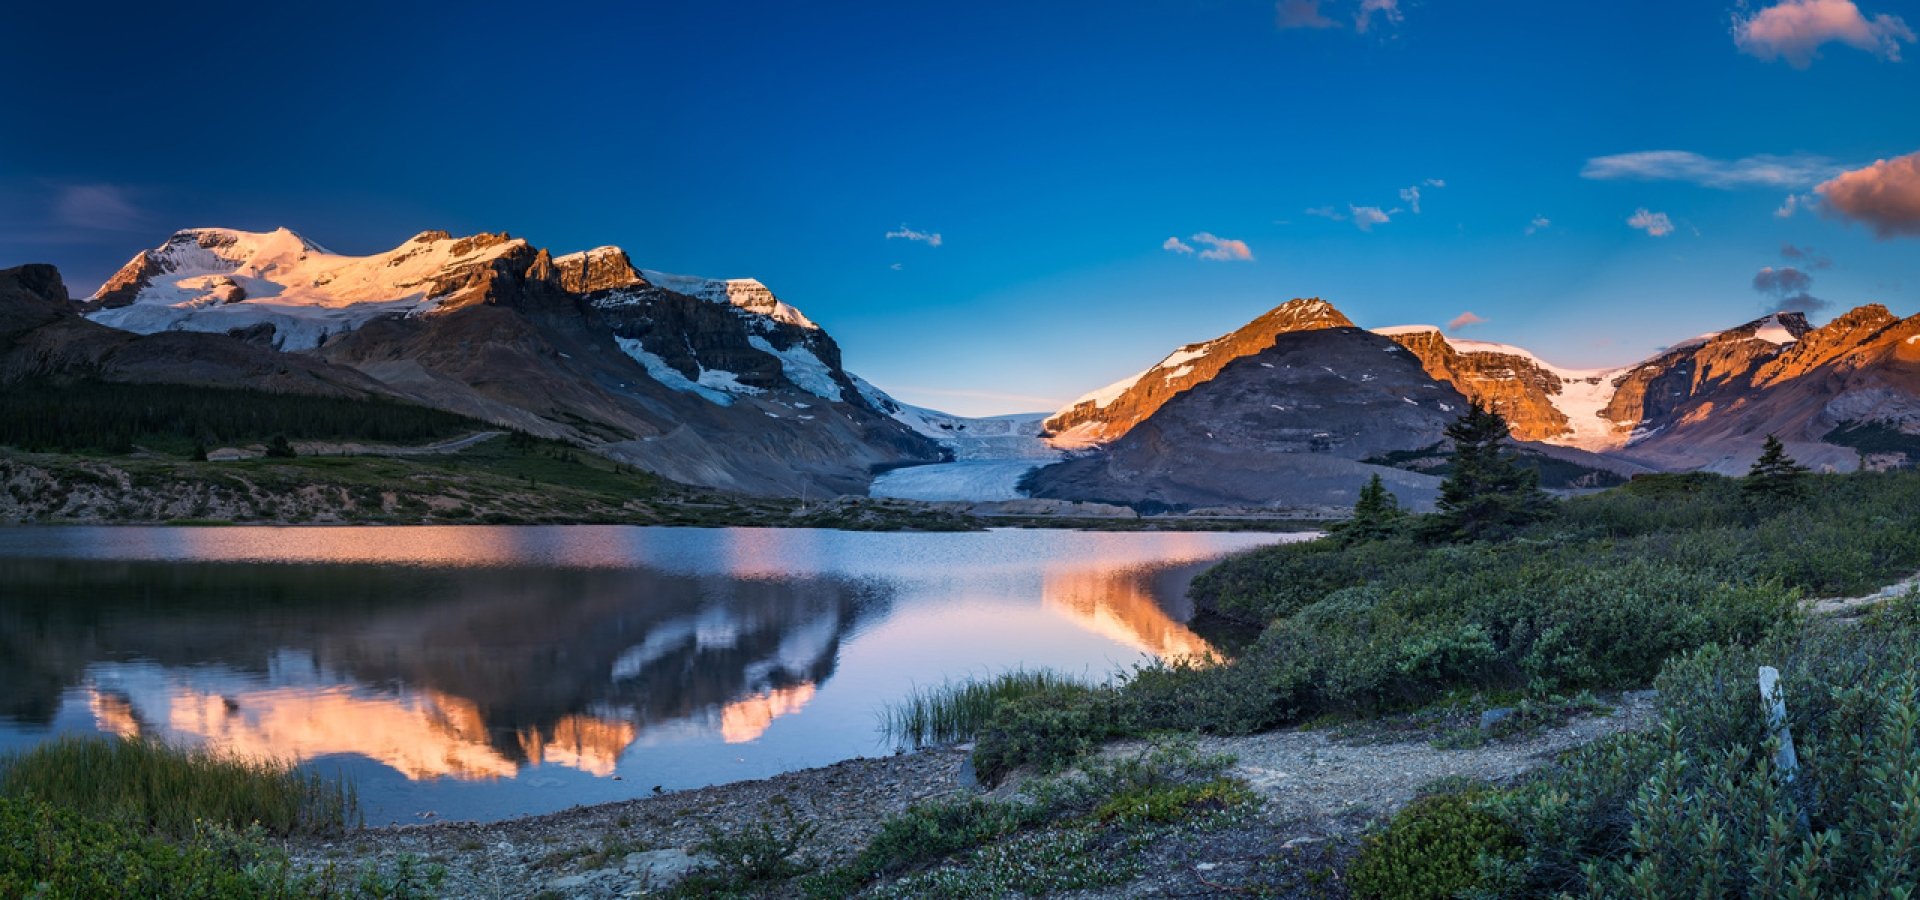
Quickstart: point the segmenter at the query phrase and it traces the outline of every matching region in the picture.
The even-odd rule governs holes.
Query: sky
[[[289,228],[340,253],[376,253],[426,229],[506,231],[559,253],[614,243],[645,269],[760,279],[838,339],[848,368],[909,402],[975,415],[1049,409],[1152,364],[1178,345],[1224,334],[1291,297],[1321,296],[1366,328],[1428,322],[1577,367],[1625,365],[1679,340],[1793,307],[1819,321],[1871,301],[1908,316],[1920,311],[1920,9],[1916,0],[1609,0],[1163,0],[1159,2],[701,2],[497,4],[31,4],[10,12],[0,72],[0,264],[55,262],[76,293],[89,292],[136,252],[185,227]]]

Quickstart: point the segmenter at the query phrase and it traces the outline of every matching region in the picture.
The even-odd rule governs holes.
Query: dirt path
[[[1864,596],[1841,598],[1820,598],[1811,602],[1814,614],[1843,619],[1855,618],[1865,614],[1870,608],[1882,602],[1920,590],[1920,573]]]
[[[456,453],[483,442],[504,436],[507,432],[494,430],[478,432],[461,437],[418,446],[396,446],[353,443],[297,442],[293,445],[299,456],[376,456],[399,457],[437,455]]]
[[[979,792],[965,772],[966,749],[948,748],[892,757],[854,760],[766,779],[680,792],[490,824],[448,823],[366,830],[333,841],[295,846],[295,856],[304,863],[387,861],[406,853],[449,869],[444,896],[606,898],[643,895],[651,866],[676,859],[707,835],[708,826],[731,832],[768,823],[783,828],[786,814],[819,827],[808,848],[829,862],[845,860],[864,846],[885,819],[928,799]],[[1350,836],[1372,819],[1409,802],[1423,786],[1449,776],[1501,782],[1545,763],[1558,753],[1616,732],[1643,727],[1653,719],[1651,694],[1643,692],[1621,697],[1614,715],[1583,717],[1532,735],[1460,749],[1436,749],[1426,733],[1355,739],[1325,731],[1285,730],[1250,736],[1202,738],[1201,750],[1238,757],[1233,770],[1268,802],[1263,822],[1243,835],[1209,838],[1198,853],[1151,867],[1152,875],[1097,896],[1193,896],[1196,871],[1231,879],[1237,859],[1267,856],[1288,841],[1317,842]],[[1120,743],[1108,752],[1125,753],[1141,745]]]
[[[1231,754],[1239,759],[1232,771],[1267,799],[1273,816],[1305,823],[1333,822],[1389,812],[1412,800],[1422,787],[1440,779],[1456,777],[1501,783],[1532,769],[1563,752],[1611,734],[1645,727],[1655,719],[1652,692],[1632,692],[1620,698],[1613,715],[1584,717],[1511,741],[1491,741],[1474,748],[1438,749],[1423,739],[1382,743],[1356,743],[1339,739],[1325,731],[1284,730],[1243,737],[1203,739],[1199,744],[1204,751]]]

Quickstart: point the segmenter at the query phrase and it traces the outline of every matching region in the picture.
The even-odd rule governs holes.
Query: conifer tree
[[[1783,444],[1771,433],[1765,440],[1761,455],[1751,467],[1747,476],[1742,483],[1742,491],[1749,502],[1763,509],[1799,499],[1805,492],[1804,474],[1809,470],[1786,454]]]
[[[1405,513],[1399,505],[1397,497],[1386,489],[1379,474],[1375,474],[1361,490],[1350,519],[1334,526],[1332,530],[1342,543],[1358,543],[1389,538],[1400,533]]]
[[[284,434],[275,434],[269,440],[266,445],[265,456],[272,458],[293,458],[297,454]]]
[[[1525,525],[1545,518],[1552,513],[1552,499],[1539,488],[1537,471],[1520,464],[1506,445],[1511,430],[1501,415],[1474,402],[1467,413],[1448,427],[1445,435],[1453,442],[1452,471],[1442,484],[1436,512],[1422,523],[1422,536],[1434,541],[1467,541],[1496,538]]]

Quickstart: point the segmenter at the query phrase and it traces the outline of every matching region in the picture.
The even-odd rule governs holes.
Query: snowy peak
[[[273,326],[273,345],[284,350],[310,349],[379,315],[430,311],[457,292],[482,284],[494,261],[529,250],[527,243],[502,233],[455,238],[443,231],[422,232],[389,252],[360,257],[335,254],[285,228],[260,233],[218,228],[199,228],[177,232],[163,244],[138,254],[82,306],[92,320],[141,334],[167,330],[218,332]]]
[[[1101,444],[1117,439],[1175,395],[1215,376],[1228,362],[1268,349],[1281,334],[1353,327],[1353,322],[1329,303],[1318,298],[1300,298],[1283,303],[1230,334],[1181,347],[1145,371],[1085,395],[1045,420],[1046,431],[1057,446],[1074,447]]]
[[[1271,310],[1240,331],[1277,334],[1345,327],[1354,327],[1354,323],[1330,303],[1318,298],[1293,299]]]
[[[641,275],[652,285],[717,304],[727,305],[768,318],[776,322],[808,329],[818,329],[817,325],[795,308],[781,301],[766,285],[753,278],[715,279],[644,270]]]

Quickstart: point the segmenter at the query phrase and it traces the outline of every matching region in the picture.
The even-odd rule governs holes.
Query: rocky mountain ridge
[[[237,343],[287,363],[346,375],[357,387],[543,436],[582,443],[608,456],[690,484],[755,493],[862,493],[873,471],[946,458],[941,446],[872,405],[841,366],[839,347],[825,331],[755,281],[702,279],[640,271],[618,247],[557,256],[503,233],[456,238],[442,231],[423,232],[390,251],[359,257],[336,254],[285,229],[262,233],[193,228],[137,255],[95,295],[66,305],[66,317],[104,332],[162,340]],[[155,377],[166,381],[201,364],[193,352],[167,358]]]
[[[1523,348],[1462,339],[1426,325],[1386,327],[1373,331],[1413,353],[1429,376],[1456,389],[1463,397],[1501,412],[1511,423],[1515,439],[1604,454],[1655,468],[1745,469],[1769,430],[1760,430],[1753,410],[1771,408],[1761,397],[1792,394],[1803,415],[1767,417],[1769,429],[1816,464],[1844,469],[1867,463],[1857,449],[1826,440],[1836,430],[1870,425],[1912,435],[1914,415],[1898,342],[1920,327],[1920,316],[1902,321],[1877,304],[1860,307],[1816,330],[1800,312],[1778,313],[1682,342],[1638,364],[1615,369],[1574,369],[1553,365]],[[1283,333],[1335,332],[1352,323],[1322,300],[1291,300],[1228,336],[1186,346],[1146,373],[1076,402],[1047,420],[1051,439],[1069,448],[1113,444],[1175,396],[1213,377],[1231,361],[1261,352]]]

